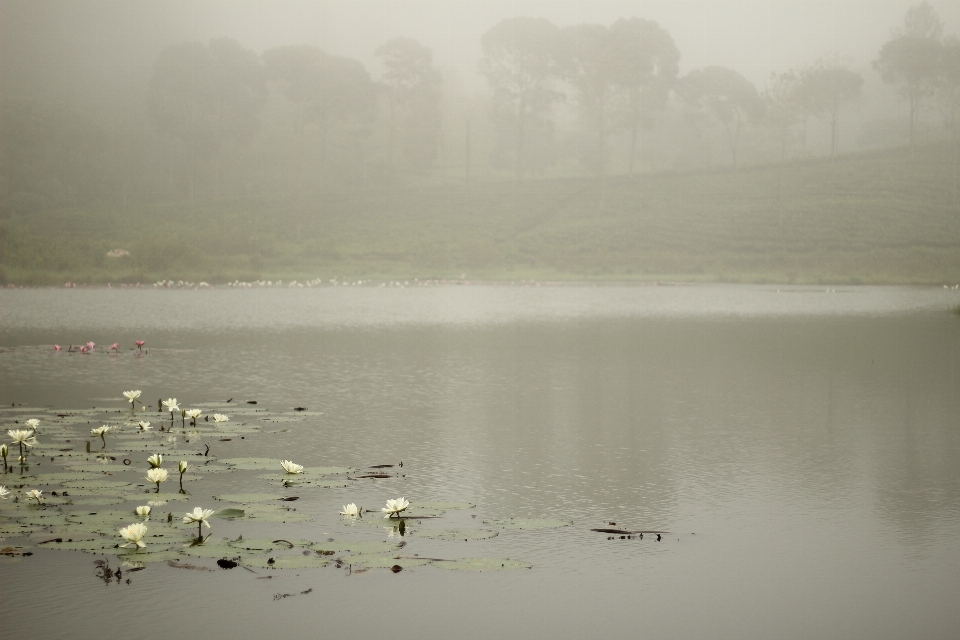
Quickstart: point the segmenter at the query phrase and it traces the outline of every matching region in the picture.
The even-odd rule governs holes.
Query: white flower
[[[355,517],[360,515],[360,510],[355,503],[351,503],[343,506],[343,509],[340,513],[340,515],[347,516]]]
[[[126,544],[120,545],[120,547],[127,547],[134,545],[138,548],[143,548],[147,545],[141,540],[145,537],[147,530],[146,525],[141,522],[137,522],[119,530],[119,535],[124,539],[128,541]]]
[[[110,426],[105,425],[97,428],[91,429],[91,435],[98,436],[102,437],[111,430]]]
[[[388,499],[386,503],[386,507],[381,509],[386,515],[384,517],[391,517],[395,515],[399,516],[401,512],[408,508],[410,503],[404,498],[402,497],[398,499]]]
[[[41,502],[42,495],[42,490],[33,489],[25,492],[26,496],[30,499],[34,499],[37,500],[38,504]]]
[[[123,394],[128,400],[132,404],[139,398],[141,394],[141,390],[133,390],[129,391],[124,391]]]
[[[141,431],[147,431],[151,429],[151,423],[148,421],[141,421],[137,423]]]
[[[162,464],[163,458],[161,454],[152,454],[147,460],[151,467],[152,468],[159,468]]]
[[[223,414],[215,413],[213,417],[215,423],[224,423],[228,421],[229,421],[229,417]]]
[[[190,467],[190,466],[187,461],[183,460],[181,460],[178,465],[179,471],[181,475],[187,471]]]
[[[202,415],[202,410],[198,409],[191,409],[185,411],[185,415],[190,418],[194,420]]]
[[[1,485],[0,486],[0,499],[7,499],[10,492],[5,486]]]
[[[25,424],[31,429],[33,430],[37,430],[38,429],[40,420],[34,418],[32,419],[28,419]]]
[[[138,516],[142,516],[144,517],[149,516],[152,509],[150,505],[142,505],[136,507],[135,512]]]
[[[167,400],[162,402],[163,406],[167,408],[168,411],[172,412],[181,410],[178,404],[176,398],[168,398]]]
[[[165,469],[157,468],[151,468],[146,473],[145,479],[153,483],[157,483],[157,490],[159,493],[159,484],[167,480],[168,478],[168,473]]]
[[[33,437],[34,431],[30,430],[21,430],[8,430],[8,434],[12,439],[14,444],[17,444],[29,446],[36,444],[36,439]]]
[[[303,473],[304,467],[291,461],[287,460],[283,460],[280,464],[287,474],[299,474]]]
[[[211,509],[203,509],[200,507],[196,507],[193,512],[186,513],[183,519],[184,524],[198,523],[198,537],[201,529],[201,525],[205,525],[208,529],[212,527],[207,520],[215,511]]]

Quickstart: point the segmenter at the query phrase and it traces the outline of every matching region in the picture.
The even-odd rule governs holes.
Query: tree
[[[923,100],[934,94],[940,69],[940,60],[942,53],[942,25],[935,12],[928,2],[924,1],[908,10],[902,28],[893,30],[893,38],[883,45],[873,65],[886,83],[898,86],[901,94],[909,100],[909,134],[910,148],[914,148],[916,123],[919,108]]]
[[[159,132],[181,141],[187,150],[189,160],[188,175],[191,199],[194,191],[194,176],[203,165],[212,163],[215,174],[215,189],[220,190],[220,171],[224,147],[229,143],[244,145],[251,141],[259,128],[259,114],[266,101],[268,93],[260,61],[252,51],[243,48],[234,40],[224,38],[212,40],[206,45],[195,41],[169,46],[163,50],[155,64],[148,92],[148,110]]]
[[[480,40],[484,56],[479,63],[480,72],[485,75],[492,89],[492,115],[502,141],[512,141],[516,179],[521,181],[528,166],[534,161],[538,143],[542,146],[551,133],[550,111],[553,105],[563,99],[563,94],[555,89],[553,85],[559,74],[560,30],[546,19],[521,17],[504,20],[486,32]],[[535,134],[540,134],[540,140],[536,140]]]
[[[774,130],[782,162],[785,158],[791,140],[793,127],[803,121],[804,115],[799,97],[800,91],[800,74],[794,70],[771,74],[770,83],[762,95],[765,105],[765,123]]]
[[[725,67],[711,66],[689,72],[678,85],[678,92],[687,103],[700,111],[709,113],[723,124],[726,131],[734,169],[738,168],[738,149],[741,130],[745,123],[758,121],[764,115],[764,104],[754,85],[736,71]]]
[[[960,40],[952,37],[944,42],[941,71],[941,79],[937,91],[937,97],[944,119],[945,126],[952,140],[954,148],[954,155],[953,159],[954,169],[952,192],[952,203],[957,204],[958,174],[960,170]]]
[[[333,166],[331,152],[338,142],[341,147],[361,147],[360,142],[368,133],[374,115],[375,94],[374,85],[367,71],[360,62],[349,58],[331,55],[314,46],[298,45],[275,48],[264,52],[262,56],[269,79],[278,83],[280,92],[297,106],[297,113],[293,123],[298,149],[297,157],[298,173],[302,180],[305,131],[311,125],[316,128],[320,170],[322,174]]]
[[[411,38],[398,37],[379,47],[374,54],[383,59],[386,70],[380,83],[385,87],[390,121],[389,125],[388,146],[389,163],[395,168],[400,165],[398,155],[403,158],[402,166],[421,173],[430,168],[437,156],[440,136],[441,118],[440,106],[442,77],[438,70],[432,66],[432,51]]]
[[[864,80],[861,75],[844,67],[836,56],[819,59],[813,66],[801,71],[799,82],[800,100],[807,112],[829,120],[831,128],[831,156],[836,153],[839,140],[839,118],[841,107],[859,97]]]
[[[652,113],[665,110],[670,90],[674,85],[679,71],[680,54],[671,36],[654,21],[636,17],[628,19],[621,18],[610,27],[613,38],[612,46],[617,55],[614,73],[615,82],[623,95],[622,103],[623,109],[622,116],[631,134],[631,141],[628,171],[632,175],[637,145],[638,132],[641,125],[649,126],[652,120]]]

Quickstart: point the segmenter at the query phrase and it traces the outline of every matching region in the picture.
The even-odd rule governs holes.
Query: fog
[[[616,214],[616,191],[627,202],[665,185],[654,176],[772,167],[820,158],[843,158],[858,177],[850,186],[874,194],[879,175],[866,154],[901,147],[939,167],[950,161],[960,108],[955,34],[960,26],[960,5],[954,2],[672,1],[634,2],[250,2],[27,2],[7,0],[0,5],[0,141],[0,219],[12,221],[4,226],[3,279],[43,281],[82,270],[93,280],[109,280],[103,262],[61,250],[55,265],[28,246],[37,216],[72,209],[94,227],[111,224],[101,216],[106,207],[119,219],[149,216],[145,208],[160,205],[210,221],[227,198],[245,199],[238,208],[258,220],[265,197],[290,214],[297,229],[321,214],[279,200],[338,190],[357,195],[379,193],[398,216],[408,210],[390,190],[579,178],[597,192],[583,202]],[[543,265],[543,250],[518,248],[472,261],[450,259],[450,242],[463,243],[452,228],[420,246],[381,247],[380,254],[404,255],[404,265],[371,266],[369,255],[352,257],[356,275],[484,268],[490,274],[510,263]],[[911,81],[879,56],[887,43],[914,36],[936,48],[928,75]],[[307,276],[341,270],[344,245],[364,242],[356,229],[345,229],[302,252],[328,255],[318,265],[283,268]],[[779,193],[763,193],[772,180],[730,177],[725,186],[779,204],[780,226],[790,221],[785,207],[802,204],[785,196],[784,175],[807,183],[813,178],[796,167],[781,175]],[[141,248],[120,280],[171,270],[175,266]],[[698,266],[682,259],[645,267],[639,257],[613,271],[695,273]],[[956,169],[933,178],[944,190],[937,203],[949,218],[957,202]],[[513,193],[511,206],[526,211],[544,198]],[[358,210],[390,217],[366,201],[339,209],[345,217]],[[581,267],[552,261],[553,275],[585,275]],[[647,203],[645,210],[678,220],[669,203]],[[226,254],[250,256],[241,242],[221,238]],[[253,260],[256,275],[279,269]],[[726,194],[721,203],[739,209],[743,203]],[[471,201],[478,212],[498,205]],[[439,242],[448,245],[444,259],[435,252]],[[624,175],[651,178],[623,183]],[[917,200],[913,212],[930,204]]]

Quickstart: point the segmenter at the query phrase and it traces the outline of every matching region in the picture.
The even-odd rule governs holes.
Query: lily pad
[[[305,540],[283,540],[276,538],[245,538],[243,539],[227,541],[227,544],[230,548],[250,551],[264,551],[285,550],[297,547],[309,547],[315,543]]]
[[[345,564],[353,565],[355,567],[378,568],[392,568],[395,564],[405,568],[429,565],[432,561],[430,559],[418,558],[399,558],[393,555],[352,555],[339,558]]]
[[[223,558],[237,558],[235,557],[248,558],[251,556],[262,555],[268,553],[273,550],[247,549],[232,547],[224,542],[216,542],[189,546],[185,546],[179,550],[181,553],[188,556],[218,559]]]
[[[168,562],[181,560],[182,556],[177,550],[166,548],[155,548],[151,549],[149,546],[145,549],[134,550],[132,549],[117,549],[114,555],[123,562],[132,564],[136,562],[143,563]]]
[[[332,558],[314,554],[306,555],[298,554],[300,555],[286,554],[288,555],[268,556],[261,556],[245,559],[242,564],[253,568],[270,569],[295,569],[318,568],[324,567],[328,565],[332,562]]]
[[[522,569],[529,569],[533,566],[523,561],[506,558],[464,558],[450,561],[433,562],[434,566],[450,570],[469,571],[500,571]]]
[[[484,521],[484,524],[499,527],[506,529],[539,529],[558,528],[571,525],[573,523],[567,520],[544,518],[508,518],[504,519],[489,521]]]
[[[239,470],[262,470],[278,468],[280,461],[273,458],[261,458],[248,457],[244,458],[234,458],[220,459],[219,462]]]
[[[445,511],[452,510],[459,510],[475,508],[475,504],[469,502],[459,501],[418,501],[413,505],[424,509]]]
[[[365,540],[361,541],[333,541],[314,543],[309,545],[313,550],[321,552],[332,552],[333,554],[349,552],[354,555],[385,553],[396,551],[402,547],[400,543],[395,543],[371,540]]]
[[[415,532],[418,537],[454,541],[464,541],[488,539],[497,536],[499,532],[482,529],[450,529],[430,530],[428,529]]]
[[[284,496],[280,494],[270,493],[247,493],[243,494],[225,494],[213,496],[216,500],[239,503],[258,503],[263,502],[278,501],[282,500]]]
[[[245,512],[243,509],[229,508],[218,511],[213,514],[213,517],[217,518],[226,519],[234,519],[241,518],[245,516]]]

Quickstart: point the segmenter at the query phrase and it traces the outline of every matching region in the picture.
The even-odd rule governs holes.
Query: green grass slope
[[[948,147],[932,147],[910,152],[894,150],[730,171],[609,178],[603,193],[595,179],[583,179],[421,187],[366,188],[304,195],[153,204],[133,207],[65,209],[0,221],[0,279],[17,284],[55,284],[65,282],[151,282],[161,278],[219,282],[236,279],[457,277],[464,272],[471,279],[651,280],[656,279],[757,282],[890,283],[960,283],[960,206],[954,197],[954,155]],[[130,251],[130,258],[107,259],[106,252],[117,247]]]

